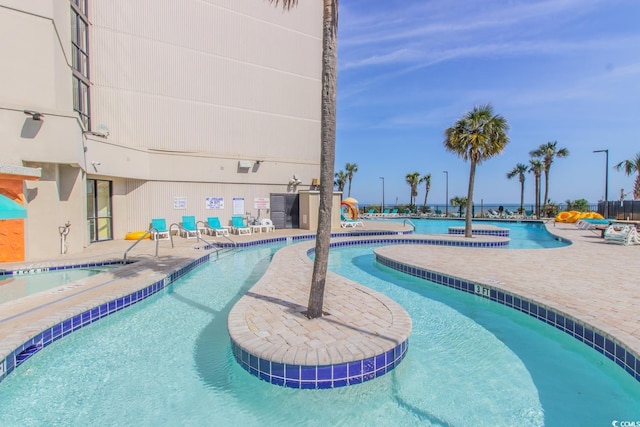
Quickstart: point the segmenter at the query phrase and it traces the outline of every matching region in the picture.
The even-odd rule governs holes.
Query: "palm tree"
[[[358,165],[355,163],[347,163],[345,167],[349,185],[348,186],[348,197],[350,197],[352,178],[353,180],[353,174],[358,171]]]
[[[420,182],[424,182],[425,184],[425,193],[424,204],[423,206],[425,210],[427,206],[427,200],[431,185],[431,174],[427,172],[420,180]]]
[[[451,205],[454,207],[458,206],[459,208],[459,215],[461,218],[462,214],[462,210],[467,206],[467,198],[460,196],[456,196],[450,200]],[[467,212],[470,211],[467,208]]]
[[[535,187],[535,208],[536,218],[540,219],[540,181],[543,169],[543,165],[541,160],[533,157],[530,161],[529,172],[534,173]]]
[[[488,104],[479,107],[475,107],[461,118],[451,127],[446,129],[444,145],[447,150],[456,154],[464,160],[470,160],[470,170],[468,192],[467,197],[468,203],[473,203],[473,194],[476,165],[502,152],[509,141],[507,134],[509,127],[506,119],[499,115],[494,115],[492,106]],[[465,237],[472,237],[472,230],[471,226],[472,216],[471,210],[467,209],[465,217]]]
[[[524,210],[524,192],[525,174],[527,173],[528,169],[527,165],[520,163],[518,163],[511,171],[507,173],[507,179],[511,179],[517,176],[521,185],[520,201],[519,214],[522,214]]]
[[[322,317],[322,312],[327,271],[331,230],[335,153],[336,126],[337,66],[337,45],[339,0],[323,0],[323,30],[321,120],[320,199],[319,203],[318,224],[315,246],[315,256],[308,304],[306,316],[311,319]],[[298,0],[267,0],[277,6],[281,1],[285,11],[298,4]]]
[[[545,177],[545,189],[543,202],[546,206],[549,200],[548,196],[549,182],[549,173],[551,165],[556,157],[559,158],[567,157],[569,153],[568,149],[564,148],[557,149],[557,141],[553,141],[545,144],[541,144],[537,149],[530,152],[530,156],[541,158],[543,165],[543,169]]]
[[[412,173],[408,173],[405,178],[407,183],[409,184],[411,188],[410,201],[410,206],[413,207],[414,205],[414,199],[418,194],[418,190],[417,188],[420,181],[420,173],[418,172],[414,172]]]
[[[637,172],[638,174],[635,179],[634,183],[633,192],[633,196],[634,200],[640,199],[640,152],[632,159],[623,161],[614,166],[615,169],[619,171],[623,169],[626,175],[629,176]]]
[[[335,177],[334,186],[336,186],[338,191],[343,191],[346,184],[347,179],[348,175],[343,171],[341,170],[335,173]]]

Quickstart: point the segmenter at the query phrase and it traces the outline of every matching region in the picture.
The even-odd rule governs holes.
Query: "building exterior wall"
[[[25,221],[26,259],[36,259],[60,253],[59,226],[71,221],[66,251],[75,254],[88,245],[86,179],[112,180],[113,238],[120,239],[129,231],[147,229],[151,217],[166,217],[169,223],[178,222],[182,215],[195,215],[198,220],[217,215],[226,223],[233,211],[233,198],[244,198],[246,211],[257,217],[252,201],[257,197],[269,198],[269,194],[308,189],[312,179],[319,177],[322,24],[322,2],[302,2],[287,13],[265,1],[243,0],[186,0],[174,2],[112,0],[88,2],[91,118],[91,129],[85,129],[73,107],[71,29],[71,3],[67,0],[40,0],[36,2],[0,0],[0,38],[15,42],[0,44],[4,66],[0,68],[0,162],[43,169],[41,180],[25,182],[28,217]],[[225,207],[221,210],[204,209],[206,197],[224,197]],[[175,197],[186,198],[187,210],[174,209]],[[44,120],[32,120],[23,110],[39,111]],[[287,184],[294,175],[303,183],[293,189]]]

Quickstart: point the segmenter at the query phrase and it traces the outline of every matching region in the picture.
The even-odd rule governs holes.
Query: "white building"
[[[76,253],[94,242],[123,238],[127,232],[148,229],[151,218],[165,217],[168,224],[180,222],[183,215],[194,215],[199,220],[218,215],[225,225],[233,214],[271,217],[279,228],[298,226],[295,195],[300,190],[307,190],[319,176],[322,27],[322,1],[305,1],[287,12],[265,0],[192,0],[170,1],[148,0],[0,0],[0,151],[0,196],[18,201],[27,209],[27,219],[0,219],[0,229],[24,227],[24,259],[37,259],[62,252]],[[66,222],[71,224],[63,250],[60,234]],[[270,200],[269,211],[255,207]],[[5,249],[12,238],[5,238]]]

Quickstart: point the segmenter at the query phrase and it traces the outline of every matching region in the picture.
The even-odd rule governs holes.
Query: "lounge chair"
[[[251,228],[245,225],[243,217],[239,216],[231,216],[231,232],[238,235],[251,235],[252,233]]]
[[[392,216],[398,216],[398,209],[393,209],[390,213],[389,215]]]
[[[368,210],[368,212],[362,215],[363,217],[369,219],[374,217],[375,215],[375,208],[372,208]]]
[[[260,223],[260,224],[262,231],[267,232],[275,231],[275,227],[271,219],[267,218],[263,218]]]
[[[222,226],[218,217],[208,217],[204,229],[203,227],[204,232],[208,235],[215,236],[228,236],[229,232],[228,228]]]
[[[152,240],[169,240],[170,238],[169,231],[166,225],[166,220],[163,218],[155,218],[151,220],[151,226],[150,231],[152,234]]]
[[[640,244],[640,237],[637,230],[635,226],[615,224],[611,224],[604,232],[604,238],[606,243],[625,245]]]
[[[179,232],[180,236],[188,239],[199,238],[199,233],[196,223],[195,216],[183,216],[182,221],[179,225]]]
[[[341,215],[341,227],[344,228],[350,227],[354,228],[358,226],[364,227],[364,224],[362,220],[349,219]]]

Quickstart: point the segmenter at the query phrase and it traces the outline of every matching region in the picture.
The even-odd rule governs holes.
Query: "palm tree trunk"
[[[522,214],[524,211],[524,181],[522,181],[521,184],[521,188],[520,205],[520,209],[519,214],[523,215]]]
[[[350,177],[349,181],[348,192],[348,197],[350,197],[351,186],[351,182],[352,180]]]
[[[548,202],[548,198],[549,178],[549,170],[545,169],[545,189],[543,203],[543,208],[546,207],[546,206]],[[546,211],[545,214],[546,216]]]
[[[329,253],[329,247],[332,227],[331,220],[335,155],[336,123],[337,66],[338,0],[323,0],[323,39],[321,115],[321,135],[320,192],[318,225],[315,248],[315,256],[307,311],[306,316],[311,319],[321,317],[322,313]]]
[[[465,217],[465,237],[469,238],[472,237],[472,209],[468,208],[473,204],[473,195],[476,165],[476,161],[472,158],[470,160],[470,171],[469,184],[467,198],[467,207]]]
[[[425,194],[424,203],[423,207],[426,209],[427,204],[428,190]]]

